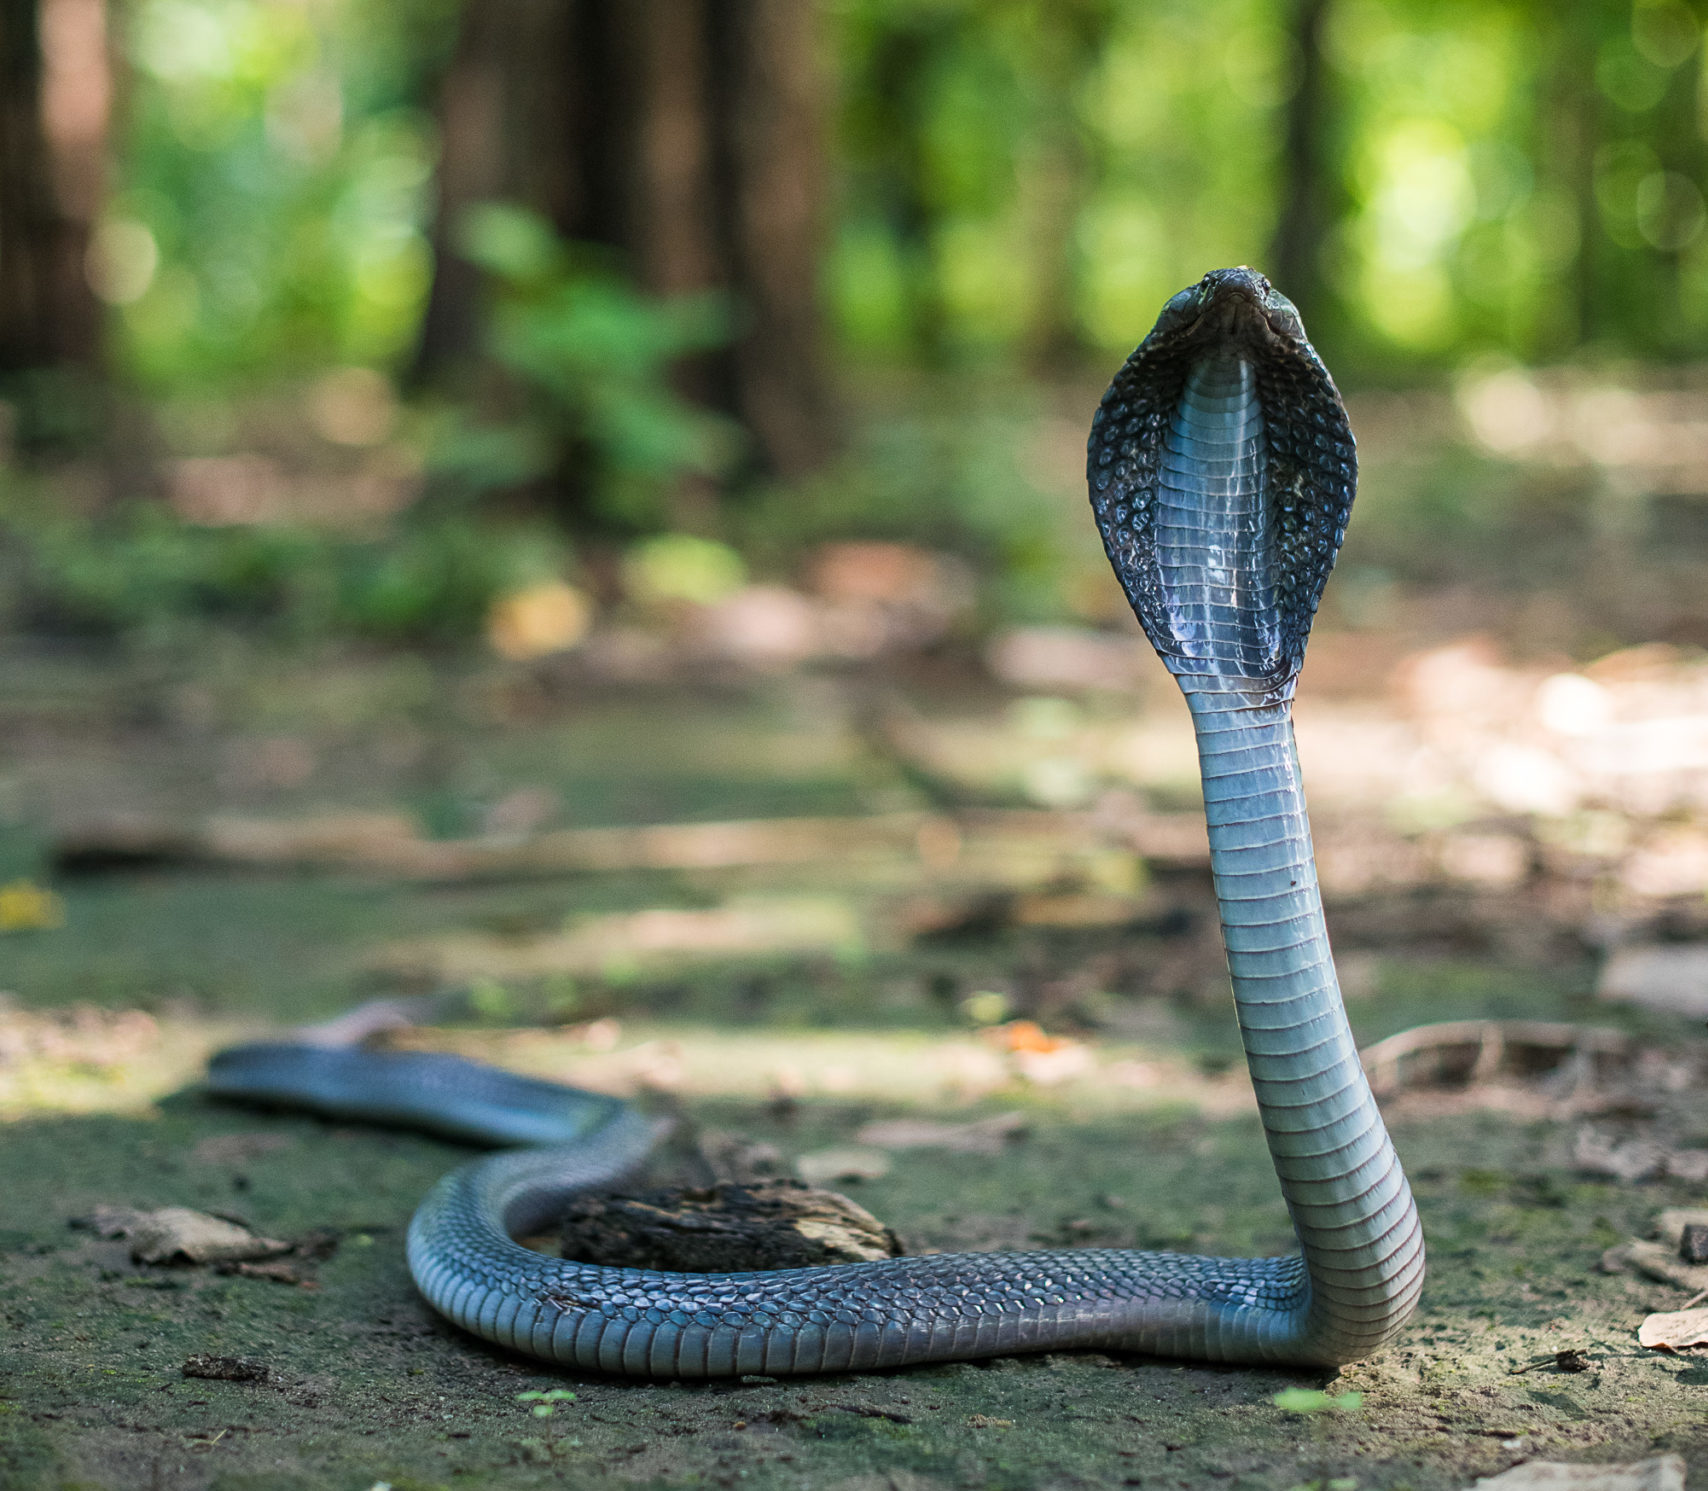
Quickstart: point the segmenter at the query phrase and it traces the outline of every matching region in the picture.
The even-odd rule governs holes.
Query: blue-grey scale
[[[1313,615],[1345,530],[1356,482],[1355,447],[1340,398],[1290,303],[1250,269],[1217,270],[1175,297],[1104,395],[1087,445],[1091,502],[1107,551],[1145,632],[1181,686],[1196,730],[1213,871],[1239,1024],[1269,1148],[1301,1249],[1290,1257],[1247,1259],[1105,1249],[931,1256],[783,1271],[697,1275],[597,1266],[543,1256],[512,1240],[547,1226],[575,1193],[620,1181],[653,1147],[655,1127],[623,1103],[452,1058],[280,1043],[222,1052],[210,1069],[210,1086],[224,1094],[436,1129],[457,1137],[531,1146],[478,1159],[443,1178],[421,1204],[408,1228],[408,1264],[432,1307],[476,1336],[553,1363],[651,1378],[793,1374],[906,1365],[1042,1349],[1097,1347],[1227,1362],[1335,1365],[1370,1354],[1395,1336],[1415,1307],[1425,1271],[1422,1235],[1411,1193],[1367,1084],[1345,1015],[1324,923],[1291,722],[1291,701]]]

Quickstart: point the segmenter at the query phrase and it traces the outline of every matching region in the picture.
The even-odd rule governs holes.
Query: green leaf
[[[576,1401],[577,1395],[574,1391],[563,1389],[531,1390],[516,1394],[517,1402],[532,1403],[531,1413],[534,1417],[543,1418],[552,1416],[558,1403]]]
[[[565,254],[549,225],[539,215],[507,203],[485,203],[467,209],[457,223],[455,237],[458,250],[472,262],[500,278],[523,283],[547,279],[564,268]]]
[[[1292,1387],[1276,1393],[1273,1398],[1274,1403],[1285,1412],[1307,1414],[1328,1411],[1354,1411],[1362,1406],[1362,1394],[1351,1391],[1340,1395],[1331,1395],[1323,1391]]]

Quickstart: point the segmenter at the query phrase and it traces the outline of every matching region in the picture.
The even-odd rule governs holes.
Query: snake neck
[[[1254,362],[1229,347],[1200,360],[1193,367],[1167,429],[1158,465],[1154,532],[1160,609],[1177,647],[1169,665],[1179,674],[1262,679],[1280,645],[1274,546],[1271,542],[1265,420]]]
[[[1310,1287],[1296,1326],[1299,1343],[1324,1360],[1362,1357],[1394,1336],[1414,1309],[1425,1268],[1422,1235],[1412,1195],[1370,1090],[1347,1020],[1328,940],[1287,701],[1262,702],[1248,680],[1184,674],[1180,680],[1195,722],[1213,872],[1239,1025],[1270,1151],[1302,1250]]]

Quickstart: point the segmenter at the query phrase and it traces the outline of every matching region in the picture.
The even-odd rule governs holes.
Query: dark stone
[[[181,1369],[183,1377],[223,1381],[264,1383],[272,1380],[271,1368],[257,1359],[203,1354],[195,1354],[186,1359]]]
[[[1708,1224],[1693,1223],[1685,1226],[1682,1233],[1679,1250],[1680,1256],[1684,1261],[1693,1264],[1708,1264]]]

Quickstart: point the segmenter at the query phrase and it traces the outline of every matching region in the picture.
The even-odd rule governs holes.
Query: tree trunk
[[[1300,66],[1294,93],[1286,107],[1284,140],[1279,168],[1280,192],[1276,226],[1271,245],[1270,279],[1299,309],[1307,328],[1329,322],[1329,293],[1322,267],[1321,249],[1335,216],[1331,200],[1327,136],[1331,102],[1327,60],[1323,48],[1323,33],[1332,0],[1293,0],[1290,31]]]
[[[1026,337],[1029,363],[1042,374],[1057,374],[1080,367],[1086,349],[1079,320],[1081,276],[1076,240],[1080,221],[1093,189],[1093,151],[1078,111],[1078,96],[1107,44],[1113,13],[1106,0],[1059,2],[1039,12],[1039,51],[1034,63],[1046,93],[1045,111],[1039,122],[1033,157],[1024,173],[1028,244],[1034,290]]]
[[[831,448],[828,402],[820,356],[817,290],[823,150],[815,7],[800,0],[483,0],[466,8],[459,45],[442,88],[439,107],[443,146],[435,240],[437,267],[418,357],[418,376],[439,382],[480,357],[479,275],[455,251],[456,220],[467,206],[486,200],[517,201],[542,213],[567,237],[617,249],[642,287],[665,296],[715,289],[730,296],[738,327],[734,343],[720,354],[694,359],[678,372],[682,392],[741,421],[750,433],[756,472],[792,478],[817,466]]]
[[[92,231],[104,198],[112,81],[102,0],[0,0],[0,375],[51,367],[97,365],[100,356],[101,312],[86,270]]]
[[[818,68],[816,8],[803,0],[713,0],[713,115],[720,156],[718,207],[727,278],[743,319],[720,402],[754,432],[763,469],[786,478],[801,476],[821,463],[831,448],[831,415],[820,358],[821,332],[817,279],[825,170],[822,107],[825,85]]]

